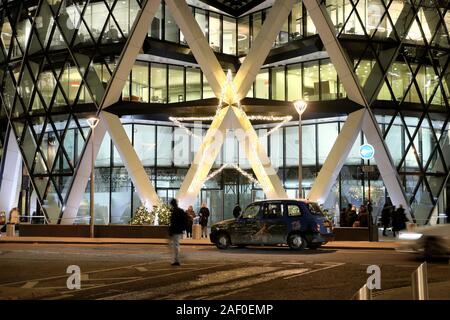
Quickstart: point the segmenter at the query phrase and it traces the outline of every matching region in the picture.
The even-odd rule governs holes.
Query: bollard
[[[424,262],[412,273],[412,290],[413,300],[427,300],[429,299],[428,295],[428,291],[427,268],[427,264],[428,263]]]
[[[366,284],[358,290],[352,299],[353,300],[372,300],[372,292],[367,286],[367,284]]]

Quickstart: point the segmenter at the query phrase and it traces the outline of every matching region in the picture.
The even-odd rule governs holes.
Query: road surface
[[[378,265],[381,269],[381,290],[374,293],[410,285],[411,274],[422,262],[412,255],[389,250],[324,249],[295,252],[285,247],[259,247],[237,248],[221,251],[211,246],[182,246],[182,262],[180,267],[172,267],[170,252],[166,245],[117,245],[23,244],[5,243],[0,245],[0,299],[245,299],[256,300],[265,299],[302,300],[315,299],[350,299],[365,282],[369,275],[366,271],[369,265]],[[428,264],[429,283],[450,281],[450,268],[448,262],[437,262]],[[81,288],[77,290],[68,290],[66,269],[71,265],[79,266],[81,271]]]

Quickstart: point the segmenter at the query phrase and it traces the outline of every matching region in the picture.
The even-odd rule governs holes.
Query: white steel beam
[[[144,41],[153,18],[160,4],[160,0],[147,0],[137,15],[127,41],[123,49],[113,73],[109,81],[100,105],[100,109],[104,109],[117,102],[120,97],[124,85],[126,81]],[[85,189],[90,177],[91,163],[91,139],[89,137],[79,165],[75,173],[65,208],[62,214],[61,224],[71,224],[76,216],[85,191]],[[118,150],[126,150],[126,152],[119,152],[123,160],[132,170],[129,171],[130,176],[135,185],[142,202],[149,205],[159,203],[159,199],[155,197],[156,193],[147,176],[141,177],[142,172],[139,167],[143,168],[141,162],[137,166],[134,160],[139,159],[135,151],[128,138],[120,141],[120,146],[115,145]],[[123,128],[120,121],[113,121],[110,117],[103,115],[101,110],[99,118],[102,119],[95,130],[95,139],[94,150],[96,158],[101,144],[106,132],[109,131],[111,137],[121,137],[120,132]],[[110,120],[109,126],[105,119]]]
[[[283,25],[287,20],[295,2],[295,0],[276,0],[263,24],[262,28],[253,42],[249,51],[238,71],[234,80],[235,87],[237,88],[237,94],[239,99],[243,99],[247,94],[251,87],[260,69],[273,46],[273,44]]]
[[[147,208],[151,210],[152,206],[160,204],[160,200],[155,191],[142,164],[125,131],[118,117],[117,116],[107,112],[102,112],[100,115],[100,122],[103,122],[123,162],[138,193],[141,200],[146,206]]]
[[[165,2],[170,11],[171,14],[184,36],[188,44],[211,88],[217,97],[220,98],[222,90],[222,86],[226,79],[226,76],[222,68],[215,55],[193,15],[191,8],[187,5],[186,1],[172,0],[166,0]],[[225,97],[227,101],[229,97]]]
[[[321,5],[319,0],[302,0],[316,28],[324,46],[328,54],[345,89],[348,98],[353,101],[362,106],[368,106],[367,102],[357,77],[353,70],[353,65],[351,61],[348,57],[344,49],[339,42],[333,23],[325,7]]]
[[[6,150],[4,150],[4,166],[3,175],[1,180],[0,197],[0,211],[5,211],[7,215],[7,219],[9,219],[9,213],[11,209],[18,206],[18,205],[22,174],[22,158],[14,132],[10,129]]]
[[[108,84],[100,106],[102,109],[110,106],[118,101],[135,61],[142,47],[144,41],[147,36],[148,31],[152,21],[160,5],[160,0],[147,0],[137,15],[132,28],[130,31],[129,36],[120,56],[111,78]]]
[[[333,185],[334,184],[357,137],[361,131],[366,111],[365,109],[361,109],[354,112],[349,115],[323,165],[312,187],[308,197],[311,201],[315,201],[320,203],[324,203],[330,192]]]
[[[392,159],[388,151],[384,146],[384,141],[378,133],[379,129],[377,124],[374,124],[370,115],[366,112],[363,122],[362,129],[369,144],[373,146],[375,150],[374,159],[393,205],[397,206],[401,205],[405,208],[409,208],[409,202],[408,202],[397,171],[393,163]],[[410,210],[407,210],[408,213],[412,214]]]
[[[236,107],[229,106],[221,109],[214,119],[190,167],[177,196],[180,202],[180,206],[186,207],[194,202],[208,176],[211,169],[224,142],[227,129],[233,129],[238,139],[242,144],[248,160],[253,170],[265,193],[268,198],[287,198],[287,195],[260,142],[256,132],[250,122],[245,112]]]
[[[411,209],[408,203],[395,167],[389,153],[389,151],[383,139],[375,118],[370,110],[368,101],[353,69],[353,65],[339,41],[336,35],[336,31],[327,11],[325,6],[320,4],[320,0],[302,0],[311,17],[328,54],[346,91],[348,98],[364,108],[363,116],[359,118],[360,123],[355,127],[365,129],[366,137],[375,144],[375,162],[380,161],[380,174],[383,170],[383,177],[385,185],[393,202],[395,205],[402,204],[410,214]],[[341,132],[317,178],[309,196],[318,201],[323,201],[327,197],[336,178],[343,165],[342,159],[346,158],[354,142],[348,138],[348,132],[357,133],[349,129],[346,133]],[[349,116],[347,121],[351,121],[353,127],[354,117]]]
[[[79,207],[86,189],[87,184],[89,180],[92,166],[91,164],[92,160],[91,158],[92,152],[92,140],[90,136],[86,143],[85,149],[76,171],[74,177],[63,212],[60,224],[73,224],[75,218],[76,218]],[[106,132],[106,126],[104,122],[100,121],[95,129],[94,154],[94,159],[96,159]]]

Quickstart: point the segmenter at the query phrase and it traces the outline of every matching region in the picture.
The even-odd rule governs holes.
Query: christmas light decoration
[[[211,179],[212,179],[225,169],[225,168],[230,167],[236,170],[242,175],[252,182],[253,183],[258,185],[260,184],[258,180],[244,170],[239,167],[238,165],[230,163],[225,163],[227,164],[224,164],[218,169],[213,172],[206,177],[205,182]]]

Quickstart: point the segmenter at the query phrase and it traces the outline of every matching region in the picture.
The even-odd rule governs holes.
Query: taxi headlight
[[[424,234],[412,232],[406,232],[404,233],[400,233],[399,238],[401,240],[416,240],[420,239],[423,235]]]

